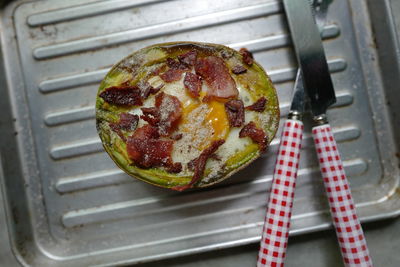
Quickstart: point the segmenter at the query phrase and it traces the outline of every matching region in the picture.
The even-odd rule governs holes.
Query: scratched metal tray
[[[1,40],[5,85],[1,87],[2,124],[1,153],[3,171],[2,182],[11,246],[16,257],[22,264],[36,266],[74,266],[131,264],[255,242],[259,241],[267,195],[279,140],[275,139],[266,155],[224,183],[209,189],[180,193],[154,187],[130,178],[118,169],[103,150],[95,129],[94,104],[97,86],[111,65],[135,50],[154,43],[181,40],[203,41],[227,44],[235,48],[246,47],[253,51],[256,59],[263,65],[276,85],[279,96],[282,118],[287,115],[296,66],[281,2],[269,0],[186,0],[164,1],[159,0],[61,1],[14,1],[2,10]],[[388,101],[397,104],[400,97],[391,88],[399,83],[397,44],[390,21],[391,15],[386,1],[370,1],[370,8],[364,0],[335,0],[331,6],[323,37],[338,101],[329,113],[361,219],[367,221],[396,216],[400,212],[399,173],[395,154],[398,129],[391,121],[397,119],[398,107],[387,105]],[[314,150],[307,127],[303,144],[291,235],[328,228],[331,224]],[[371,26],[371,16],[381,20],[374,29],[379,31],[374,35]],[[380,49],[375,41],[384,40]]]

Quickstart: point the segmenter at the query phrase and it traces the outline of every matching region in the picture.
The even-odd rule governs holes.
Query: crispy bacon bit
[[[213,154],[211,154],[209,158],[213,159],[217,161],[221,161],[221,158],[215,153]]]
[[[106,89],[102,92],[101,92],[99,96],[104,99],[104,101],[110,104],[129,106],[138,105],[142,105],[142,102],[141,93],[138,87],[134,86],[123,86],[121,87],[113,86]]]
[[[266,102],[267,104],[267,99],[264,97],[260,97],[256,102],[249,106],[246,106],[245,109],[258,112],[263,112],[265,110]]]
[[[267,147],[267,137],[264,131],[256,126],[256,124],[252,121],[251,121],[243,127],[239,133],[239,138],[249,137],[256,143],[258,144],[261,152],[265,151]]]
[[[148,139],[128,138],[127,147],[127,151],[130,158],[138,165],[143,168],[147,168],[159,166],[165,166],[171,163],[171,154],[173,146],[173,141],[168,141],[156,139]]]
[[[155,94],[165,85],[163,84],[162,84],[155,88],[152,86],[147,82],[142,82],[144,83],[139,83],[139,88],[141,92],[141,95],[142,99],[147,99],[150,94]]]
[[[225,103],[225,110],[229,121],[230,127],[241,127],[243,124],[245,120],[244,105],[242,100],[229,100],[229,101]]]
[[[169,68],[167,71],[160,75],[161,79],[165,81],[166,82],[172,82],[180,80],[183,72],[190,70],[190,66],[180,61],[175,60],[171,58],[167,58],[167,63],[166,63]]]
[[[177,163],[168,164],[168,166],[166,166],[167,171],[171,172],[172,173],[178,173],[182,171],[182,164],[179,162],[175,162]]]
[[[189,94],[194,98],[199,97],[200,95],[201,88],[202,84],[201,77],[197,75],[190,72],[186,72],[185,77],[183,82],[185,87],[188,91]]]
[[[252,53],[245,48],[241,48],[239,51],[239,52],[242,56],[242,58],[243,62],[247,64],[248,65],[252,65],[254,61],[254,59]]]
[[[164,84],[162,84],[156,87],[151,87],[150,90],[150,94],[153,94],[154,95],[158,93],[164,86]]]
[[[143,115],[139,117],[148,122],[151,126],[157,127],[158,131],[161,136],[167,136],[171,134],[178,124],[180,118],[182,114],[182,109],[181,104],[178,98],[174,96],[166,94],[162,92],[156,95],[155,102],[155,107],[146,108],[142,108]]]
[[[164,81],[170,83],[168,82],[172,82],[180,80],[183,72],[185,72],[182,70],[169,68],[167,71],[160,75],[160,78]]]
[[[183,71],[188,70],[191,68],[186,64],[180,61],[175,60],[171,58],[167,58],[167,66],[172,69],[181,70]]]
[[[233,73],[239,75],[237,74],[241,74],[247,72],[247,69],[241,65],[236,65],[232,70]]]
[[[127,147],[128,155],[140,166],[146,168],[161,166],[165,167],[167,171],[174,173],[179,173],[182,169],[182,164],[178,162],[173,163],[171,155],[174,141],[170,140],[159,140],[160,135],[159,134],[157,128],[153,127],[150,125],[145,125],[136,131],[133,138],[128,139]]]
[[[129,113],[121,113],[120,116],[119,122],[115,123],[109,123],[110,128],[115,132],[116,132],[121,139],[126,142],[126,138],[123,134],[121,130],[124,130],[131,131],[136,129],[138,123],[139,117],[138,115],[134,115]]]
[[[194,174],[191,181],[186,185],[180,186],[176,186],[172,188],[171,189],[179,191],[182,191],[192,187],[192,185],[196,183],[203,175],[208,158],[210,158],[222,144],[224,144],[225,140],[221,139],[219,140],[213,141],[209,147],[202,151],[202,152],[199,157],[191,161],[192,166],[194,170]]]
[[[138,123],[139,117],[140,116],[128,113],[121,113],[120,115],[120,119],[118,123],[119,128],[123,130],[129,130],[131,131],[136,129]]]
[[[213,56],[209,56],[204,58],[196,60],[195,69],[196,73],[203,77],[206,82],[210,88],[208,92],[206,97],[208,100],[215,99],[223,99],[236,98],[238,95],[238,91],[235,82],[231,76],[229,70],[225,64],[224,60],[219,57]]]
[[[136,130],[134,134],[128,138],[127,143],[127,152],[129,157],[139,166],[143,168],[160,167],[160,166],[165,167],[168,171],[176,173],[181,171],[182,167],[181,163],[173,163],[171,155],[173,147],[173,141],[169,140],[161,140],[156,138],[160,137],[156,128],[150,125],[146,125]]]
[[[156,128],[150,125],[144,125],[136,130],[134,133],[131,138],[144,139],[155,139],[159,138],[159,134]]]
[[[195,169],[195,167],[197,163],[198,158],[196,158],[192,160],[187,163],[187,166],[189,170],[194,171]],[[215,153],[211,154],[208,158],[213,159],[217,161],[221,161],[221,158]]]
[[[141,82],[134,86],[131,86],[127,80],[120,85],[107,88],[102,92],[101,92],[99,96],[104,99],[108,103],[118,105],[123,105],[127,106],[136,105],[143,105],[143,100],[147,98],[150,94],[154,94],[158,92],[163,86],[163,84],[155,88],[151,86],[148,82]]]
[[[192,160],[187,163],[187,166],[189,170],[194,171],[195,169],[196,163],[198,158],[196,158]]]
[[[165,136],[169,135],[177,126],[182,115],[182,107],[180,102],[178,98],[174,96],[161,93],[156,96],[155,106],[159,109],[160,115],[160,121],[158,125],[160,135]]]
[[[188,66],[194,66],[195,63],[197,58],[197,52],[193,50],[178,56],[178,60],[182,63],[187,65]]]
[[[143,115],[140,116],[140,118],[146,121],[151,125],[153,126],[157,126],[160,120],[160,115],[158,109],[155,107],[150,107],[148,108],[141,108]]]

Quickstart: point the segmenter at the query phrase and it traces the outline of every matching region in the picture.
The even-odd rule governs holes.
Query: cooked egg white
[[[217,150],[216,154],[220,159],[219,161],[212,159],[207,160],[206,168],[212,171],[202,180],[206,181],[213,178],[222,167],[226,160],[243,150],[253,142],[248,138],[239,138],[239,134],[240,128],[230,128],[228,118],[225,109],[224,103],[216,101],[212,101],[204,103],[200,100],[206,95],[208,89],[207,85],[203,83],[199,99],[192,98],[186,91],[183,84],[184,74],[182,78],[178,81],[166,84],[157,76],[150,78],[149,83],[155,87],[164,84],[163,92],[177,97],[182,104],[183,112],[181,121],[179,125],[178,132],[183,134],[182,139],[175,141],[172,157],[174,162],[181,162],[184,167],[182,174],[191,172],[186,167],[186,163],[198,157],[202,151],[210,145],[214,140],[224,139],[225,143]],[[239,86],[238,88],[240,97],[246,105],[253,103],[254,99],[247,90]],[[245,111],[246,121],[258,121],[258,115],[254,112]],[[154,96],[150,96],[143,105],[146,106],[154,106]]]

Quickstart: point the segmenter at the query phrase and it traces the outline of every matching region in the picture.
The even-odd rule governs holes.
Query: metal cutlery
[[[346,266],[372,266],[371,260],[361,226],[356,214],[353,200],[343,166],[331,128],[327,120],[326,111],[329,106],[335,103],[336,99],[320,35],[326,16],[326,12],[314,13],[308,0],[283,0],[300,68],[297,75],[290,113],[283,129],[266,216],[257,264],[261,266],[283,266],[285,256],[290,225],[291,211],[293,204],[295,186],[300,153],[303,124],[301,120],[304,110],[305,89],[310,101],[310,107],[316,126],[311,129],[327,194],[333,220],[344,262]],[[330,1],[315,0],[313,6],[326,11]],[[317,29],[316,21],[320,30]]]

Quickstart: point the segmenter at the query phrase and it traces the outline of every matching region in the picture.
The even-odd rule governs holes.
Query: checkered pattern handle
[[[344,171],[343,166],[331,128],[329,124],[313,127],[312,133],[318,156],[320,167],[329,201],[332,216],[345,266],[352,267],[357,266],[368,267],[373,266],[369,253],[366,242],[355,208],[346,176]]]
[[[289,233],[290,221],[294,195],[295,185],[297,175],[298,165],[300,154],[303,126],[303,122],[296,120],[287,120],[284,125],[274,173],[271,191],[269,198],[265,220],[257,263],[257,266],[269,266],[267,267],[283,266]]]

